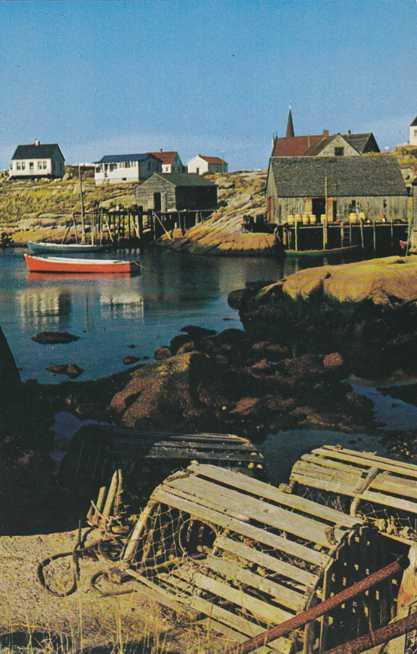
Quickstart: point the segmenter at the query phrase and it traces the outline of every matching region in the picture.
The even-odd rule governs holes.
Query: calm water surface
[[[227,294],[232,290],[244,287],[246,282],[264,279],[276,280],[297,270],[299,266],[313,265],[311,261],[300,262],[289,259],[284,262],[272,259],[198,257],[162,251],[155,248],[147,251],[141,258],[143,265],[142,273],[137,276],[68,275],[32,274],[27,273],[22,255],[24,250],[0,250],[0,322],[11,347],[23,379],[35,378],[42,382],[60,382],[64,379],[45,370],[52,363],[76,363],[86,370],[78,379],[85,380],[111,374],[125,368],[121,359],[128,354],[151,357],[157,347],[168,342],[185,325],[190,323],[218,330],[240,325],[237,313],[227,306]],[[40,345],[31,340],[32,335],[45,330],[68,331],[81,337],[79,341],[64,345]],[[135,254],[124,251],[110,257],[135,258]],[[227,322],[224,318],[231,318],[236,322]],[[128,348],[134,343],[135,349]]]

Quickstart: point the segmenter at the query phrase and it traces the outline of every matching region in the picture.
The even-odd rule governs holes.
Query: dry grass
[[[8,536],[0,538],[0,563],[2,571],[0,579],[0,653],[36,654],[58,652],[65,654],[78,654],[82,652],[131,654],[213,654],[225,651],[225,642],[190,619],[178,619],[173,612],[147,600],[145,594],[138,592],[139,585],[132,581],[127,587],[135,592],[117,597],[102,598],[89,588],[91,575],[107,566],[103,561],[82,560],[81,565],[81,576],[79,590],[67,598],[58,598],[45,591],[39,583],[36,573],[38,563],[51,554],[72,550],[77,537],[76,531],[62,533],[28,536]],[[49,575],[54,584],[68,580],[68,562],[58,564],[59,574]],[[104,590],[119,590],[114,585]]]
[[[16,243],[26,243],[29,237],[38,240],[49,237],[52,231],[54,237],[59,238],[63,235],[63,227],[66,221],[70,219],[73,212],[80,211],[80,194],[79,182],[76,178],[67,176],[63,180],[10,180],[4,176],[0,178],[0,230],[12,234]],[[135,184],[111,185],[96,186],[93,178],[88,178],[83,181],[85,210],[91,210],[96,202],[108,207],[118,204],[129,206],[135,203]]]

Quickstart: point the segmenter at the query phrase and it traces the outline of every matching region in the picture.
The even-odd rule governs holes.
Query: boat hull
[[[138,262],[132,261],[80,259],[36,257],[38,256],[24,255],[26,266],[30,272],[45,273],[77,273],[99,274],[132,273],[139,270],[139,266]]]
[[[286,257],[312,257],[316,258],[323,257],[343,255],[358,252],[362,249],[360,245],[352,245],[354,246],[349,246],[338,248],[315,250],[285,250],[284,252]]]
[[[87,244],[67,244],[53,243],[39,242],[37,243],[29,241],[26,246],[34,253],[50,252],[51,253],[81,253],[85,252],[87,253],[104,251],[109,246],[96,244],[97,245]]]

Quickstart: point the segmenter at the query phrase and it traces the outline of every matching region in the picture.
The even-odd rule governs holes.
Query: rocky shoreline
[[[216,332],[197,325],[187,325],[167,343],[156,349],[154,362],[142,363],[110,377],[90,382],[67,382],[57,385],[16,382],[11,401],[2,397],[0,457],[4,471],[0,496],[8,497],[12,489],[19,488],[21,493],[9,515],[2,522],[17,526],[33,507],[48,506],[47,521],[60,515],[60,528],[67,527],[62,507],[71,507],[71,498],[59,485],[50,456],[53,445],[53,422],[56,412],[65,410],[83,419],[95,419],[141,431],[202,432],[236,433],[258,442],[268,434],[296,428],[355,433],[377,432],[372,402],[357,393],[349,382],[349,374],[365,372],[368,379],[384,373],[392,374],[400,368],[407,372],[415,368],[414,348],[417,353],[417,257],[402,259],[392,258],[304,270],[276,283],[260,282],[229,294],[229,304],[240,313],[244,329],[231,328]],[[389,447],[402,456],[416,456],[414,433],[390,435]],[[42,483],[34,483],[41,474]]]

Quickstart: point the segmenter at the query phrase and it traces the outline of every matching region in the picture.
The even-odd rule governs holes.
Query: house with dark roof
[[[288,217],[299,214],[315,215],[319,221],[324,213],[332,220],[347,220],[352,212],[363,212],[365,218],[374,221],[386,218],[390,220],[407,220],[408,194],[397,159],[392,156],[380,155],[375,157],[355,156],[331,156],[271,157],[268,172],[266,192],[268,222],[282,224],[288,222]]]
[[[305,135],[295,136],[294,124],[291,109],[290,109],[288,117],[286,133],[285,137],[280,137],[274,136],[273,141],[273,145],[272,156],[356,156],[368,153],[380,151],[374,135],[370,132],[364,133],[353,133],[349,131],[346,133],[339,133],[331,135],[328,130],[323,130],[322,134]]]
[[[410,145],[414,145],[417,146],[417,115],[416,117],[411,123],[409,129],[409,141]]]
[[[35,140],[33,144],[23,145],[18,145],[11,159],[9,170],[9,176],[11,179],[18,178],[62,178],[64,174],[65,159],[58,144],[41,144],[39,140]]]
[[[140,153],[138,154],[105,155],[99,161],[95,162],[95,183],[98,185],[106,183],[132,183],[141,181],[149,177],[155,172],[159,172],[163,169],[161,161],[150,153]]]
[[[202,175],[206,173],[222,173],[227,172],[228,168],[227,162],[223,159],[219,157],[199,154],[193,158],[188,162],[188,173]]]
[[[164,213],[183,211],[196,211],[213,210],[217,208],[217,185],[211,181],[197,174],[175,173],[170,174],[154,173],[151,177],[138,186],[136,190],[137,204],[148,210],[160,211]]]
[[[166,151],[160,148],[160,151],[150,152],[148,153],[160,161],[162,166],[162,173],[183,173],[185,168],[179,155],[177,151]]]

